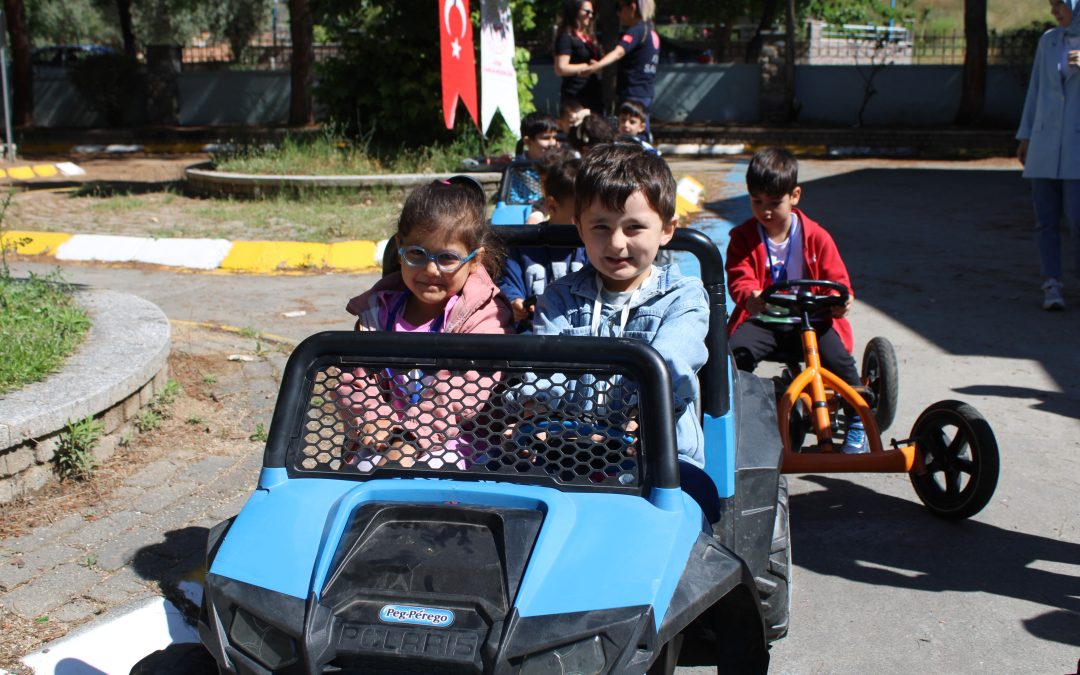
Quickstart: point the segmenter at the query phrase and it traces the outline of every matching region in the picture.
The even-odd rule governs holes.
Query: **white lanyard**
[[[770,245],[770,241],[761,225],[758,225],[759,233],[766,250],[768,269],[773,285],[789,279],[788,272],[788,264],[790,260],[792,251],[795,247],[795,238],[797,230],[798,220],[793,212],[791,215],[791,223],[787,239],[788,245],[782,265],[779,270],[773,260],[772,249]],[[776,263],[781,262],[777,256]]]
[[[603,305],[602,298],[603,287],[598,274],[595,279],[597,290],[594,300],[590,334],[594,336],[600,336],[598,331],[601,318],[601,310]],[[620,313],[620,319],[618,331],[616,337],[622,336],[626,325],[628,321],[629,312],[641,289],[648,282],[649,277],[647,277],[638,288],[634,290],[627,302],[622,307]],[[652,272],[650,267],[650,277]]]

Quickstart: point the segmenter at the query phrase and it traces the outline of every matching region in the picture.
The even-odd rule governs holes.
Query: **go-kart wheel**
[[[800,399],[792,407],[789,416],[789,431],[791,451],[797,452],[802,448],[807,432],[812,426],[812,424],[809,411]]]
[[[873,394],[873,401],[871,407],[880,432],[888,429],[894,421],[897,408],[898,394],[898,372],[896,355],[891,343],[885,337],[875,337],[868,342],[864,350],[862,365],[862,382]]]
[[[791,602],[791,550],[788,485],[786,476],[779,476],[778,494],[774,527],[768,563],[762,575],[755,578],[761,603],[767,641],[771,642],[785,637],[788,632]]]
[[[911,437],[925,464],[925,472],[920,474],[912,472],[910,476],[915,491],[926,507],[937,516],[950,520],[964,519],[973,516],[988,504],[996,487],[999,471],[999,452],[994,434],[984,417],[974,407],[959,401],[947,400],[935,403],[923,411],[913,426]]]

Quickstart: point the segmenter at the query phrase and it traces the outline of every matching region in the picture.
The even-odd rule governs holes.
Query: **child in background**
[[[675,213],[676,183],[665,161],[631,146],[606,144],[594,147],[583,159],[575,181],[575,222],[587,253],[589,265],[552,283],[538,301],[534,331],[539,334],[569,334],[635,338],[649,343],[665,358],[671,375],[676,416],[676,430],[683,489],[697,500],[711,523],[719,518],[719,503],[712,481],[704,472],[704,439],[697,409],[698,391],[697,372],[709,358],[705,343],[709,319],[708,297],[699,278],[682,276],[676,264],[654,265],[659,248],[670,241],[678,224]]]
[[[519,330],[531,328],[532,307],[549,284],[571,272],[581,269],[586,261],[584,248],[521,247],[509,250],[504,271],[498,285],[511,304],[515,321],[519,323]],[[545,208],[549,216],[547,223],[568,225],[573,223],[575,198],[574,182],[582,160],[574,158],[567,152],[554,152],[547,156],[541,166]]]
[[[533,112],[526,115],[522,120],[520,129],[522,138],[518,143],[516,160],[525,160],[538,161],[549,151],[558,147],[557,132],[558,128],[556,120],[548,114]],[[542,199],[539,184],[539,176],[536,170],[530,168],[510,175],[510,187],[509,202],[516,204],[532,204]]]
[[[356,316],[355,329],[359,331],[474,333],[510,333],[512,310],[492,279],[500,274],[502,246],[485,220],[485,194],[478,182],[462,175],[446,181],[438,180],[416,189],[407,199],[399,219],[396,239],[401,269],[382,278],[370,290],[349,300],[346,311]],[[432,469],[441,464],[430,455],[458,451],[456,440],[428,424],[417,423],[417,417],[440,420],[439,428],[456,429],[457,422],[474,414],[483,401],[480,395],[471,396],[473,405],[465,405],[461,396],[452,401],[445,391],[434,393],[423,389],[423,374],[397,373],[389,369],[376,373],[358,369],[340,374],[341,384],[334,397],[348,424],[355,446],[344,459],[369,470],[389,459],[406,468],[423,459]],[[463,468],[466,460],[460,451],[457,456],[448,456],[447,463]],[[448,383],[455,388],[466,385],[464,378],[455,378]],[[479,382],[479,391],[490,393],[492,382]],[[374,422],[394,421],[393,428],[377,428]]]
[[[567,98],[562,101],[560,105],[560,112],[557,122],[558,129],[564,140],[568,136],[570,129],[577,125],[592,112],[575,99]]]
[[[729,347],[740,370],[753,371],[758,362],[778,350],[802,353],[799,318],[778,319],[764,315],[766,305],[759,297],[769,285],[785,280],[818,279],[842,283],[851,293],[847,305],[832,308],[832,315],[815,323],[822,364],[853,387],[861,384],[852,354],[853,340],[851,326],[845,318],[854,297],[848,273],[832,238],[825,230],[796,207],[801,197],[801,189],[798,185],[798,162],[790,152],[781,148],[766,148],[754,155],[747,169],[747,185],[754,217],[732,230],[726,260],[726,268],[729,292],[736,306],[729,320]],[[852,414],[842,452],[853,454],[869,452],[861,419]]]
[[[638,143],[645,151],[654,154],[660,154],[652,144],[648,141],[646,127],[647,113],[642,105],[635,101],[628,100],[621,103],[618,110],[618,130],[620,135],[618,139],[621,142],[625,141]]]
[[[611,143],[615,138],[615,130],[610,123],[599,114],[590,114],[580,123],[572,128],[568,136],[569,145],[583,156],[595,145]]]

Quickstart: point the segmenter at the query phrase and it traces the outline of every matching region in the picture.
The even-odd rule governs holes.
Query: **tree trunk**
[[[131,0],[116,0],[116,4],[123,44],[124,55],[133,60],[137,58],[137,50],[133,26],[131,8]]]
[[[785,104],[789,115],[794,119],[795,107],[795,67],[796,53],[795,44],[796,40],[795,5],[795,0],[787,0],[786,5],[785,30],[786,35],[785,42]]]
[[[25,10],[23,0],[4,0],[4,6],[12,64],[11,75],[13,96],[12,113],[12,126],[32,126],[33,94],[30,44],[26,26]]]
[[[964,28],[966,44],[964,63],[962,73],[962,87],[960,104],[956,118],[956,124],[967,125],[976,122],[981,115],[984,108],[988,53],[987,12],[987,0],[965,0]]]
[[[764,40],[763,33],[771,28],[775,20],[777,11],[779,4],[779,0],[764,0],[761,18],[756,32],[747,45],[745,57],[745,63],[757,63],[760,56]]]
[[[313,17],[308,0],[289,0],[290,28],[292,43],[291,74],[291,94],[289,124],[293,126],[304,126],[313,123],[313,110],[311,94],[312,74],[312,66],[314,59],[313,30]]]

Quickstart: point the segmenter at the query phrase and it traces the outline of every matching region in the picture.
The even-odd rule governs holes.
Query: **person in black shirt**
[[[610,64],[618,62],[616,97],[618,101],[634,101],[641,104],[647,112],[651,110],[657,65],[659,60],[660,39],[654,28],[652,19],[655,8],[654,0],[619,0],[617,6],[618,19],[625,30],[618,43],[611,51],[593,65],[587,67],[587,73],[597,72]]]
[[[586,72],[590,64],[600,59],[602,54],[593,30],[594,9],[591,0],[566,0],[554,45],[555,60],[554,71],[561,79],[561,100],[575,99],[591,111],[602,112],[602,88],[599,74]]]

